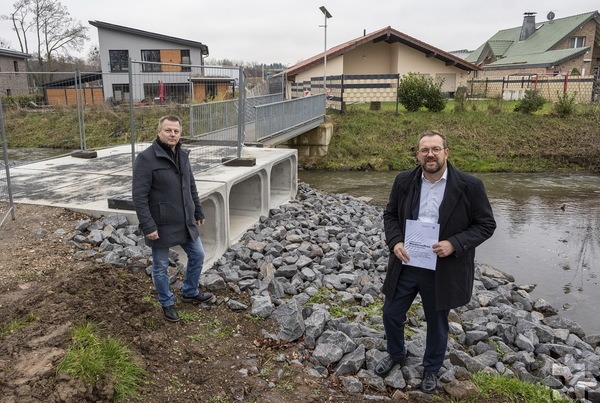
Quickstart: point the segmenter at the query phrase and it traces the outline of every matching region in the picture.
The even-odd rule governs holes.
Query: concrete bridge
[[[325,124],[325,100],[316,96],[256,106],[254,119],[239,126],[233,126],[202,134],[192,132],[191,140],[185,145],[192,150],[190,159],[195,175],[197,188],[206,216],[206,225],[200,229],[205,248],[207,268],[217,259],[250,228],[273,209],[295,198],[297,190],[298,150],[271,147],[301,136],[306,136],[304,153],[310,152],[311,142],[331,138],[331,124]],[[95,216],[114,214],[124,214],[132,224],[138,222],[131,203],[132,145],[95,150],[95,158],[77,158],[74,154],[18,166],[10,169],[12,195],[14,202],[36,204],[61,207]],[[228,143],[238,143],[240,136],[246,144],[262,145],[258,147],[240,146],[240,158],[252,160],[253,164],[220,164],[207,168],[204,162],[214,158],[215,149],[206,145],[224,146]],[[135,144],[136,151],[148,147],[149,143]]]

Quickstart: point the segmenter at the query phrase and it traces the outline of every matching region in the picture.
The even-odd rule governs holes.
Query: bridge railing
[[[280,102],[257,106],[256,109],[255,134],[257,141],[263,141],[292,130],[300,126],[304,126],[312,122],[322,121],[325,115],[325,106],[326,98],[325,94],[319,94]]]

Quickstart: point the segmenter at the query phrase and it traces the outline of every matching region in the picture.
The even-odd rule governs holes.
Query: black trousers
[[[383,308],[383,319],[387,341],[387,351],[396,362],[406,354],[404,331],[404,326],[407,319],[407,313],[417,294],[421,295],[427,325],[426,346],[423,361],[424,371],[437,374],[443,363],[447,346],[448,334],[448,318],[449,310],[436,310],[435,285],[435,271],[405,265],[402,269],[393,298],[385,301]]]

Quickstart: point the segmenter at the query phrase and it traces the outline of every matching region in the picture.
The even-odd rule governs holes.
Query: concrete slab
[[[224,253],[227,248],[260,219],[261,215],[268,214],[268,210],[295,198],[297,188],[297,152],[291,149],[252,148],[243,149],[243,157],[257,160],[255,166],[219,166],[205,171],[206,164],[201,151],[194,149],[192,163],[199,195],[207,218],[207,224],[200,229],[207,256],[205,264],[210,264]],[[61,207],[98,217],[113,214],[124,214],[132,224],[138,222],[134,211],[110,208],[107,199],[117,197],[130,198],[132,169],[131,146],[127,145],[97,150],[97,158],[78,158],[68,155],[11,168],[11,182],[14,202]],[[136,152],[143,150],[148,144],[136,145]]]

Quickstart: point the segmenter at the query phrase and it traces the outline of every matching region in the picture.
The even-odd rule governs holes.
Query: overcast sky
[[[318,8],[324,5],[333,17],[327,21],[327,48],[331,47],[363,35],[364,29],[368,33],[389,26],[415,38],[447,51],[462,49],[473,50],[499,30],[522,25],[523,12],[537,12],[536,21],[545,21],[548,12],[553,11],[558,18],[594,11],[600,8],[599,0],[505,0],[490,2],[427,0],[303,0],[299,1],[251,0],[180,1],[148,0],[143,1],[123,0],[105,0],[98,2],[87,0],[61,0],[72,16],[88,27],[90,39],[81,55],[85,56],[92,45],[98,43],[97,29],[88,24],[88,20],[96,20],[201,42],[209,47],[210,59],[265,63],[279,62],[289,66],[323,51],[325,46],[324,14]],[[10,21],[0,21],[0,38],[9,42],[11,49],[20,50],[17,38]],[[12,9],[13,0],[1,0],[0,14],[8,14]]]

